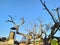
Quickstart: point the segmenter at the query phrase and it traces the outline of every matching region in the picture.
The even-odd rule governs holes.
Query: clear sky
[[[19,24],[20,20],[18,20],[22,17],[26,18],[25,19],[25,25],[24,23],[25,27],[29,22],[30,21],[31,21],[35,20],[36,22],[36,19],[40,17],[41,18],[43,23],[47,23],[52,21],[50,16],[47,12],[46,10],[43,10],[43,6],[41,4],[39,0],[0,0],[0,37],[8,37],[10,32],[10,28],[14,25],[10,23],[6,23],[5,21],[10,18],[7,16],[10,15],[13,17],[14,17],[15,21]],[[47,6],[50,10],[57,7],[60,7],[60,0],[45,0]],[[18,31],[26,33],[23,29],[24,28],[20,28],[20,30]],[[17,40],[18,39],[21,39],[19,35],[16,35]],[[59,36],[60,35],[59,32],[55,35]],[[23,26],[22,25],[22,27],[23,27]],[[18,36],[18,37],[17,38],[17,36]]]

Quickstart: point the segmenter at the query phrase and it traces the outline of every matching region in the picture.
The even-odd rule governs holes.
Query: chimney
[[[15,32],[11,31],[8,39],[8,44],[14,44],[14,40]]]

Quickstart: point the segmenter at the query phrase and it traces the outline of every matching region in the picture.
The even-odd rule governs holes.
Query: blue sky
[[[7,16],[10,15],[15,18],[14,19],[18,25],[20,21],[19,19],[22,17],[26,18],[25,19],[25,23],[22,27],[25,25],[26,27],[29,22],[30,21],[34,21],[32,20],[36,21],[36,19],[40,17],[41,18],[43,23],[53,22],[51,19],[51,18],[47,12],[46,10],[43,10],[43,6],[41,4],[39,0],[0,0],[0,37],[8,37],[9,36],[10,28],[14,25],[10,23],[6,23],[5,21],[10,18]],[[47,6],[50,10],[57,7],[60,7],[60,0],[45,0]],[[20,32],[24,32],[27,33],[22,29],[24,28],[20,28],[19,32],[20,30]],[[17,40],[18,39],[21,39],[19,35],[16,35]],[[59,32],[55,35],[59,36],[60,35]],[[17,38],[17,36],[18,36],[18,37]]]

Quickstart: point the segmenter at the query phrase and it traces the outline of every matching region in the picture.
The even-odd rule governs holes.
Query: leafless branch
[[[52,18],[55,24],[55,22],[56,22],[53,16],[53,15],[47,7],[44,1],[43,3],[42,0],[40,0],[41,3],[50,15]]]
[[[23,36],[27,36],[27,35],[20,32],[15,32],[18,34]]]
[[[24,28],[27,33],[29,33],[31,31],[25,27]]]
[[[36,34],[37,33],[36,28],[37,24],[36,26],[36,22],[33,26],[34,28],[33,29],[33,33]]]
[[[9,15],[8,15],[11,19],[6,21],[6,22],[10,22],[14,24],[15,25],[17,24],[13,21],[13,17]]]
[[[52,9],[52,10],[57,12],[59,23],[60,21],[59,10],[60,8],[55,8],[57,9]]]
[[[21,24],[20,22],[19,27],[23,24],[24,24],[25,21],[24,18],[21,18]]]

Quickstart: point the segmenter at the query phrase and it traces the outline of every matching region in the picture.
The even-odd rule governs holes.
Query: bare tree
[[[9,16],[11,19],[12,20],[8,20],[5,22],[10,22],[14,24],[14,27],[10,28],[13,30],[17,30],[18,33],[19,28],[23,23],[24,25],[25,20],[24,22],[24,18],[21,18],[21,20],[20,24],[17,25],[14,21],[12,16],[9,15]]]
[[[43,3],[42,0],[40,0],[41,3],[50,15],[51,16],[53,21],[54,21],[54,25],[51,27],[52,31],[51,29],[51,34],[52,36],[56,33],[60,26],[60,23],[59,25],[60,21],[59,10],[60,8],[54,9],[53,10],[57,12],[59,22],[57,21],[55,20],[53,15],[49,9],[47,7],[44,1]],[[55,29],[56,29],[56,30],[55,31]],[[53,33],[53,34],[52,35],[52,33]]]
[[[60,8],[52,9],[57,12],[57,14],[59,22],[55,19],[53,14],[51,12],[47,7],[45,3],[45,0],[44,2],[41,0],[40,1],[41,3],[46,10],[50,15],[51,16],[54,23],[54,24],[51,28],[51,32],[49,36],[51,40],[50,40],[51,42],[52,38],[57,31],[60,30],[60,21],[59,10]]]

